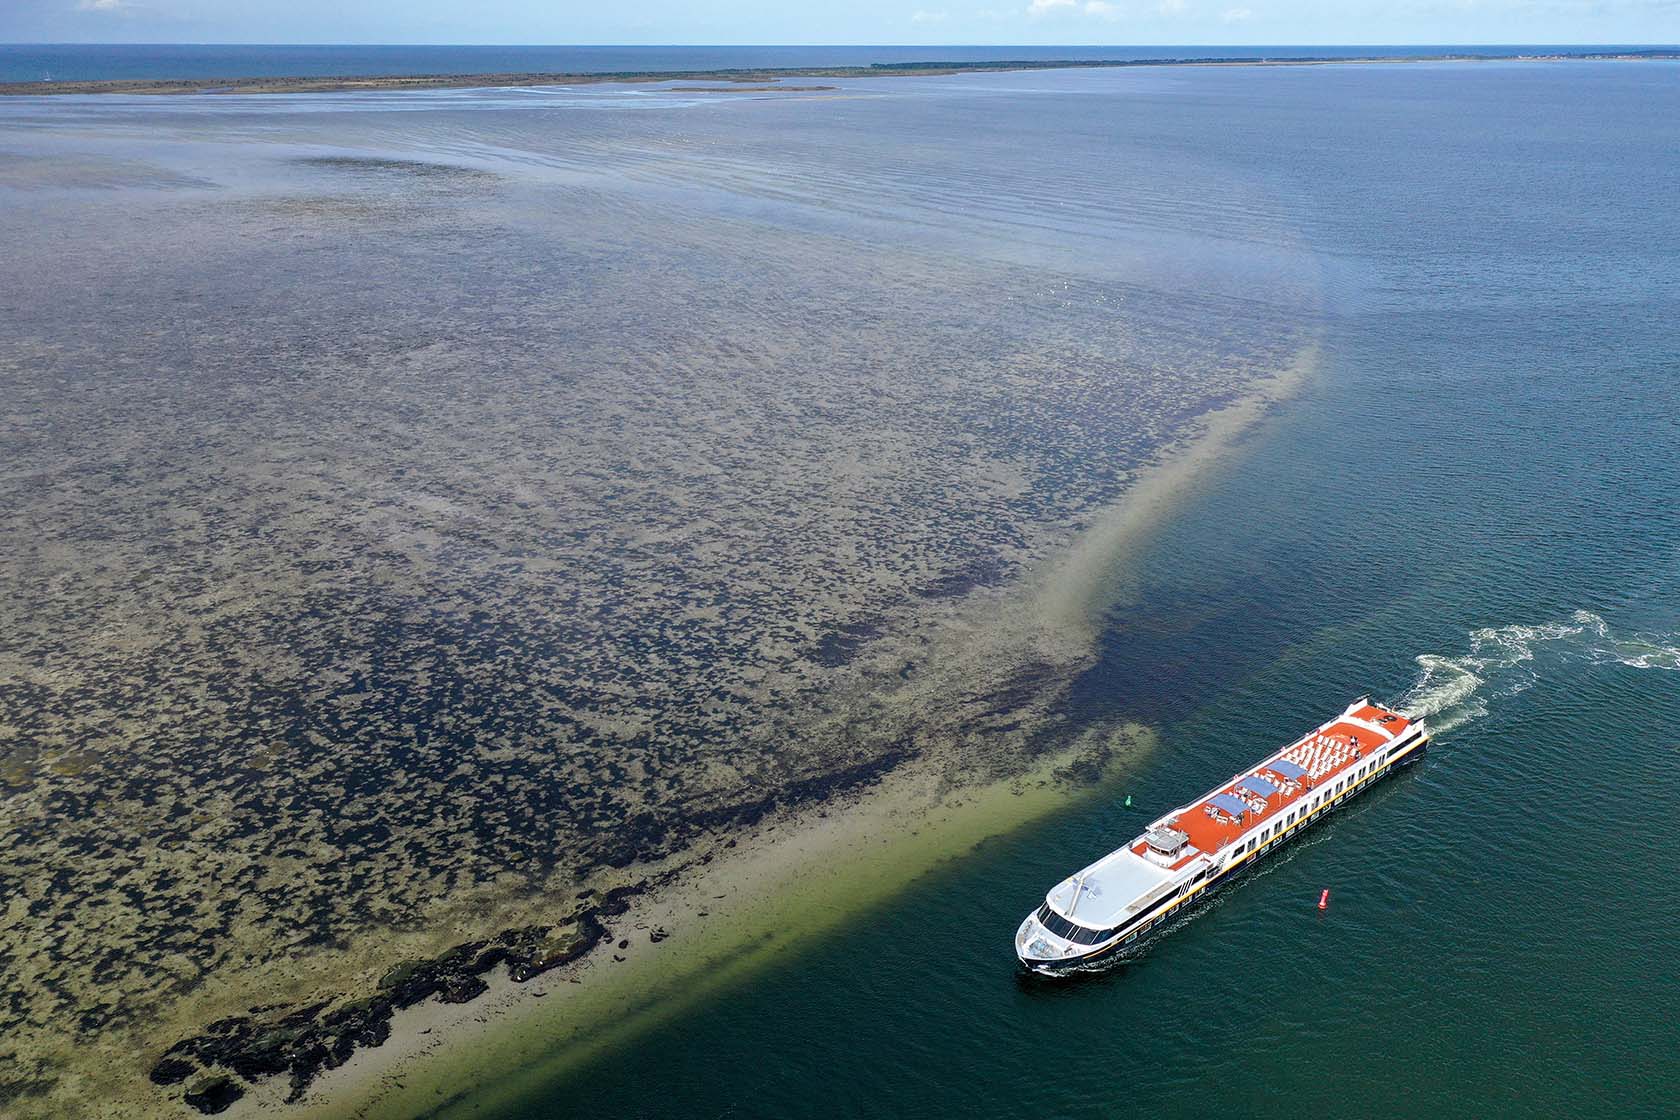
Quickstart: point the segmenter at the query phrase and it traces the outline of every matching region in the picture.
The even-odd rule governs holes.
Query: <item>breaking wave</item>
[[[1514,625],[1470,631],[1470,651],[1461,655],[1422,654],[1416,658],[1420,677],[1400,700],[1399,707],[1413,717],[1428,718],[1434,733],[1449,730],[1486,715],[1490,700],[1519,693],[1572,664],[1619,664],[1633,668],[1680,671],[1680,635],[1614,635],[1601,616],[1581,609],[1565,620],[1532,625]]]

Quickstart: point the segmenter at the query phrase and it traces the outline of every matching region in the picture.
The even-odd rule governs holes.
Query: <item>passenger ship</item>
[[[1014,939],[1018,957],[1027,968],[1045,975],[1073,971],[1136,949],[1141,937],[1389,772],[1421,755],[1429,736],[1423,723],[1372,703],[1368,696],[1258,765],[1198,799],[1157,819],[1138,838],[1053,887],[1042,906],[1023,920]]]

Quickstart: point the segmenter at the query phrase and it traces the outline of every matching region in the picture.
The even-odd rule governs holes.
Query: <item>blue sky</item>
[[[1680,42],[1680,0],[822,0],[802,3],[771,0],[466,0],[0,0],[0,42],[56,41],[129,42],[760,44],[764,43],[979,44],[1668,43]]]

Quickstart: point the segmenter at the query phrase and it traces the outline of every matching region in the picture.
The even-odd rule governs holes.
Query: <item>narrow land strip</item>
[[[1392,55],[1247,58],[1211,56],[1117,60],[1016,60],[965,62],[936,60],[859,66],[565,73],[543,72],[377,76],[176,78],[0,83],[0,95],[171,94],[207,93],[218,94],[317,93],[508,87],[564,86],[606,83],[659,83],[677,81],[714,81],[758,86],[787,80],[935,76],[969,73],[1062,69],[1097,69],[1178,66],[1256,66],[1444,62],[1513,61],[1670,60],[1680,58],[1680,50],[1658,49],[1619,51],[1507,52],[1466,52],[1447,55]],[[810,92],[812,87],[770,86],[778,92]]]

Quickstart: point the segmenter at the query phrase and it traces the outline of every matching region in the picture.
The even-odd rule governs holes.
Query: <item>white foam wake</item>
[[[1420,676],[1397,704],[1408,715],[1427,719],[1435,733],[1458,727],[1486,714],[1489,700],[1514,695],[1574,664],[1619,664],[1633,668],[1680,671],[1680,636],[1638,634],[1619,636],[1612,633],[1602,617],[1582,609],[1565,621],[1477,629],[1469,633],[1469,652],[1459,655],[1424,654],[1416,657]]]

